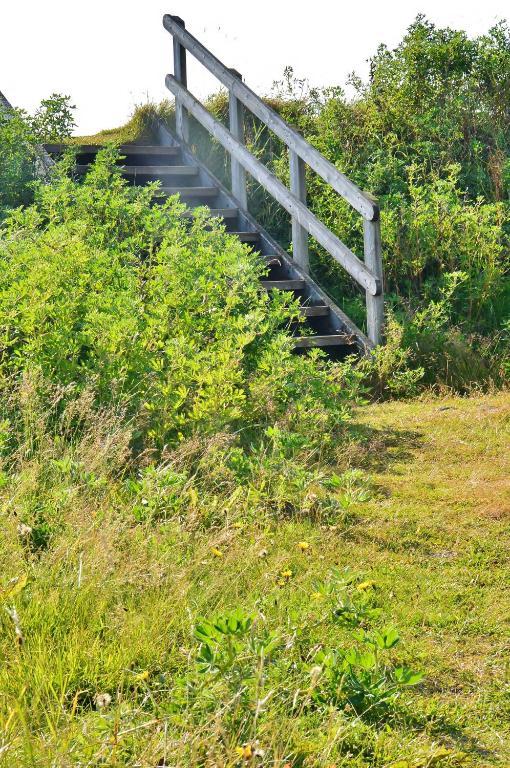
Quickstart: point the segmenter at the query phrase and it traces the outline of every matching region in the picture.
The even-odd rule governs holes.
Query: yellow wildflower
[[[236,752],[240,758],[247,760],[251,758],[253,754],[253,750],[251,744],[246,744],[248,745],[236,747]]]
[[[221,558],[223,557],[223,553],[217,548],[213,547],[212,549],[211,547],[211,553],[216,557]]]
[[[309,549],[310,545],[308,542],[304,541],[299,541],[297,547],[303,552]]]
[[[357,585],[357,590],[360,591],[364,591],[371,588],[375,588],[376,584],[376,582],[372,580],[367,580]]]

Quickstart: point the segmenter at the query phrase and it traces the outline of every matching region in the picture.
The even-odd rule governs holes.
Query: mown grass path
[[[425,692],[431,713],[438,707],[437,735],[468,753],[476,765],[510,764],[510,587],[510,394],[505,393],[489,396],[376,405],[359,412],[357,430],[366,434],[362,462],[371,474],[375,493],[362,512],[365,524],[356,528],[353,541],[340,557],[347,560],[355,549],[359,565],[367,567],[386,595],[385,604],[402,631],[410,657],[419,658],[428,678]]]

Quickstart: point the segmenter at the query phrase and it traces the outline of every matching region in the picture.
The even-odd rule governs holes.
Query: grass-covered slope
[[[138,483],[114,478],[127,436],[115,423],[95,418],[79,444],[65,452],[58,443],[44,441],[35,456],[27,452],[2,491],[2,547],[3,601],[12,613],[3,615],[0,720],[4,765],[25,765],[356,766],[505,766],[510,759],[508,670],[509,487],[509,396],[493,396],[378,405],[356,412],[350,441],[338,448],[337,478],[330,487],[331,500],[341,500],[340,510],[316,522],[304,506],[299,515],[252,515],[244,493],[233,499],[219,521],[206,530],[200,523],[200,499],[190,492],[178,513],[164,514],[173,503],[172,472],[166,464],[145,473]],[[360,632],[372,636],[376,627],[393,643],[388,627],[399,627],[402,642],[387,652],[377,647],[381,666],[371,683],[384,679],[370,700],[331,671],[332,658],[320,650],[369,649]],[[403,663],[426,674],[419,686],[383,701],[394,670]],[[58,526],[43,546],[36,520],[57,510]],[[356,678],[369,685],[370,653],[361,666],[353,659]],[[203,620],[229,616],[231,632],[215,630]],[[364,467],[365,481],[348,469]],[[242,622],[254,621],[245,635]]]
[[[128,121],[122,126],[102,130],[93,135],[73,136],[66,139],[68,143],[76,145],[88,144],[99,145],[104,145],[112,143],[119,145],[133,143],[151,143],[153,139],[153,124],[156,119],[167,121],[171,119],[173,109],[168,101],[158,105],[149,102],[135,107]]]

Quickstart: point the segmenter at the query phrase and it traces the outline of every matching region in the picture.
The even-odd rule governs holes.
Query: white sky
[[[172,39],[162,26],[162,15],[166,12],[181,16],[186,22],[187,28],[227,65],[242,72],[247,83],[259,93],[268,93],[273,81],[280,78],[286,65],[293,65],[297,76],[307,76],[313,85],[343,84],[350,70],[366,75],[368,69],[366,61],[382,42],[394,47],[418,12],[423,12],[434,23],[465,29],[470,35],[482,34],[497,20],[510,16],[509,0],[486,0],[482,3],[463,0],[369,0],[317,0],[307,4],[294,0],[257,0],[250,2],[227,0],[170,0],[91,0],[81,3],[71,0],[0,0],[0,88],[13,105],[33,110],[43,98],[54,92],[70,94],[77,107],[77,133],[85,134],[124,123],[136,104],[150,99],[158,101],[169,95],[164,86],[164,75],[172,70]],[[214,90],[214,83],[197,62],[189,65],[188,86],[199,98]]]

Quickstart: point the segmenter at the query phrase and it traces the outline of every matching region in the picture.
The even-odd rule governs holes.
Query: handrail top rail
[[[179,17],[165,14],[163,18],[163,26],[171,34],[231,92],[293,151],[346,200],[355,209],[367,220],[374,221],[379,218],[379,206],[372,196],[362,190],[342,173],[302,136],[284,120],[238,77],[232,70],[228,68],[189,32],[185,28],[183,22]]]

